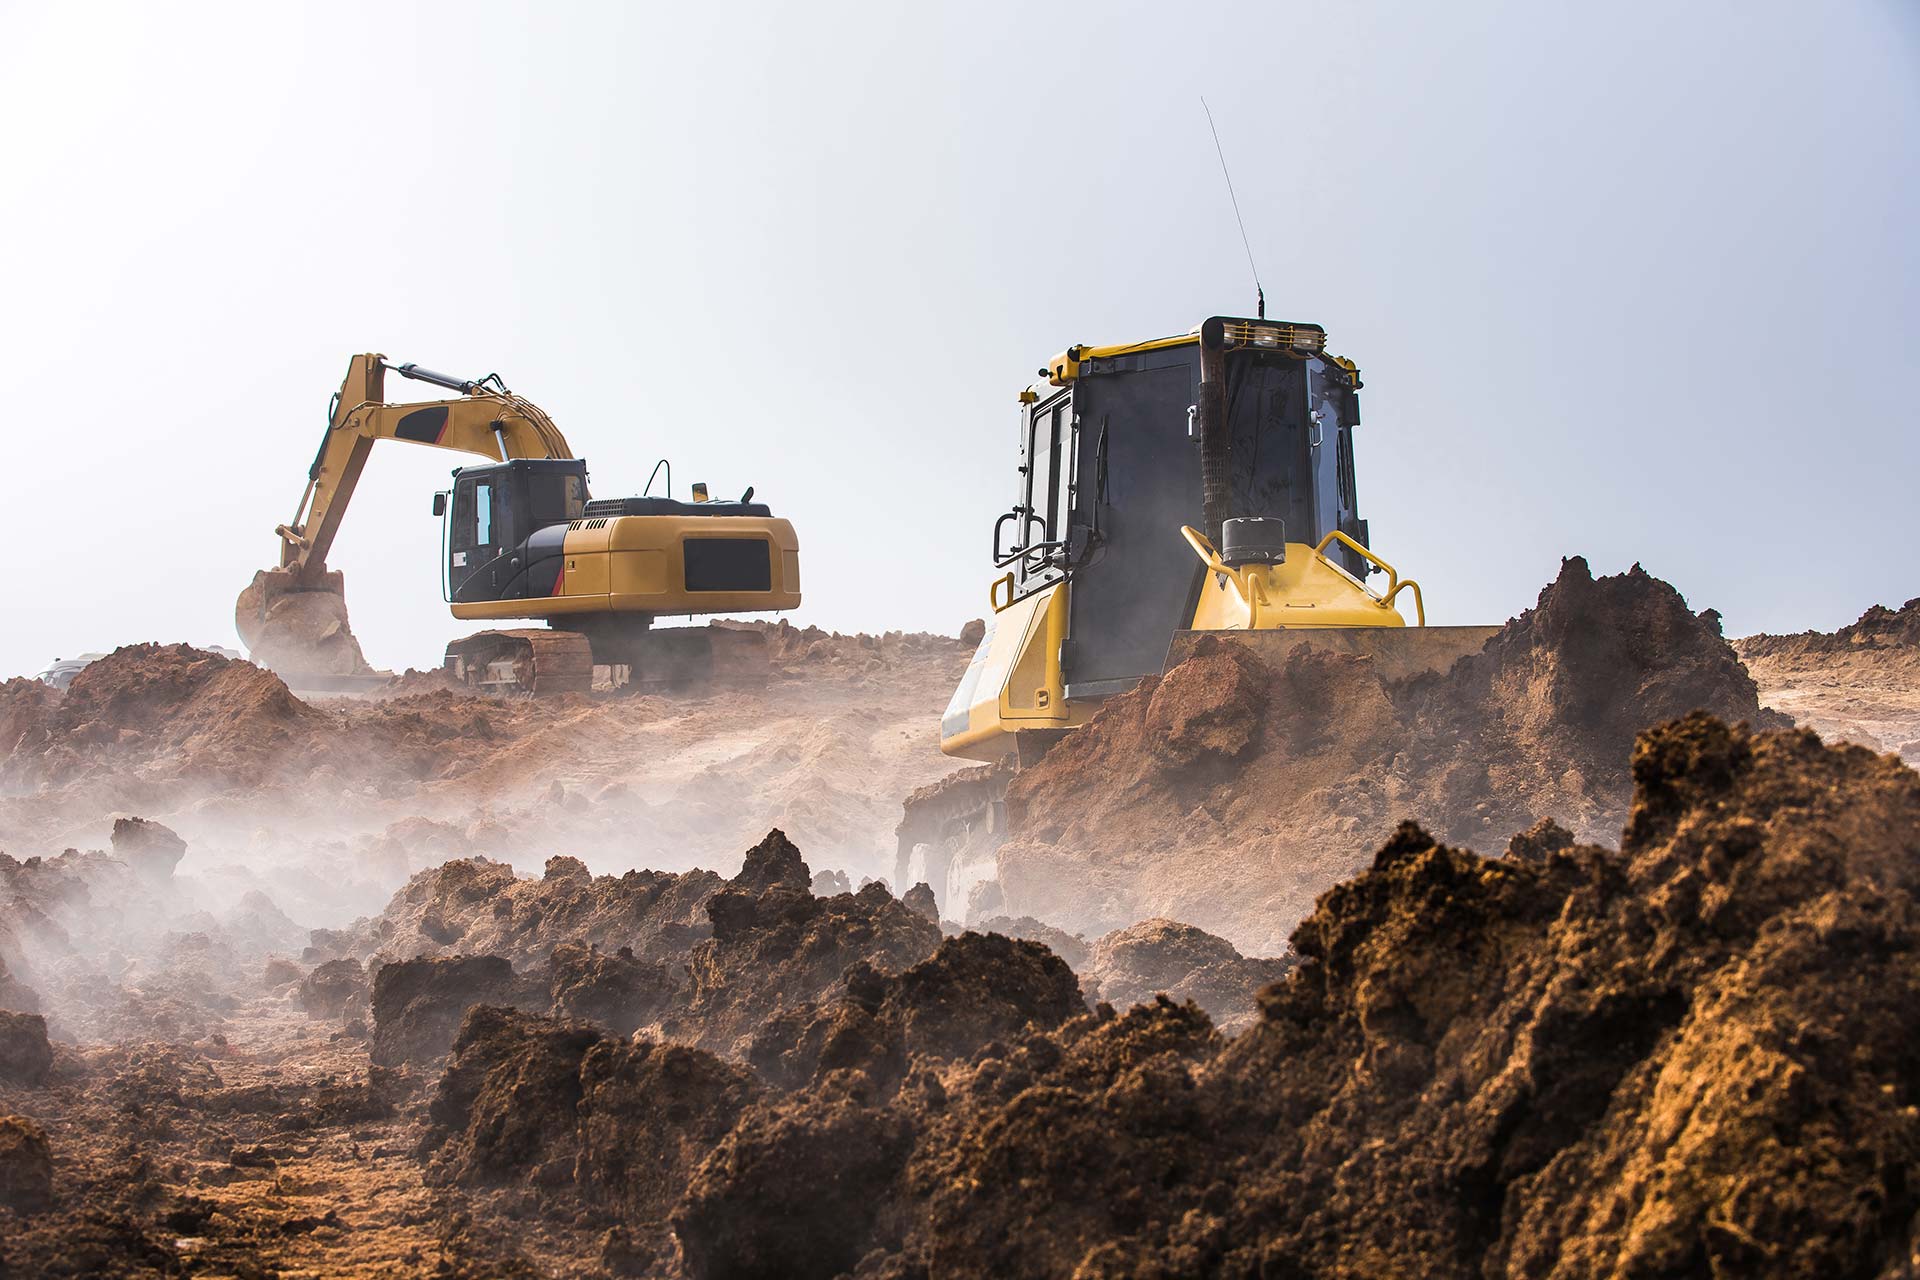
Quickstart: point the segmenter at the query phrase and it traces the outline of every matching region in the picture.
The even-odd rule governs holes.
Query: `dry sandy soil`
[[[304,923],[329,926],[378,909],[410,873],[452,857],[480,854],[537,869],[550,854],[576,855],[596,870],[712,868],[726,872],[765,831],[778,826],[805,843],[816,865],[860,878],[890,874],[901,798],[954,768],[937,750],[937,720],[970,652],[955,639],[920,635],[838,636],[774,626],[775,676],[767,685],[656,696],[568,695],[547,700],[498,700],[446,688],[436,674],[408,674],[380,699],[297,699],[270,671],[178,646],[131,646],[86,669],[64,696],[26,679],[0,684],[0,848],[21,856],[99,844],[116,813],[162,820],[187,839],[193,853],[182,871],[227,900],[260,887]]]
[[[1894,610],[1877,605],[1852,624],[1833,634],[1809,632],[1783,636],[1758,635],[1735,640],[1733,645],[1761,687],[1764,702],[1831,740],[1855,742],[1879,751],[1896,751],[1910,762],[1920,762],[1920,598]]]

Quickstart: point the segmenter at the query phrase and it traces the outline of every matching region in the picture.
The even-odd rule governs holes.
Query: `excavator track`
[[[579,633],[536,628],[484,631],[448,644],[444,670],[454,679],[476,689],[500,693],[522,693],[540,696],[571,692],[591,692],[594,678],[594,660],[589,640]]]

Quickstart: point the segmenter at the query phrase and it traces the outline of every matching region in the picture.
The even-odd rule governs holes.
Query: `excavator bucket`
[[[235,603],[235,627],[254,660],[281,675],[294,688],[320,691],[349,689],[379,678],[365,658],[349,624],[341,572],[327,572],[311,585],[299,583],[293,570],[260,570]]]
[[[1424,627],[1349,627],[1184,631],[1174,633],[1163,670],[1172,668],[1190,656],[1201,637],[1210,637],[1249,648],[1271,666],[1280,666],[1294,650],[1302,648],[1368,657],[1385,680],[1396,681],[1423,673],[1447,671],[1457,659],[1477,653],[1500,628],[1496,626],[1428,626]]]

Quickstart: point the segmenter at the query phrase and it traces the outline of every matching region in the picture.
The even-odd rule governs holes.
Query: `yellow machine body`
[[[1091,717],[1097,703],[1067,697],[1060,655],[1069,636],[1068,582],[1002,605],[999,599],[1004,577],[989,594],[995,609],[966,672],[942,718],[943,753],[990,763],[1007,756],[1020,732],[1075,729]],[[1282,630],[1343,632],[1336,646],[1349,653],[1380,645],[1382,632],[1410,630],[1392,602],[1404,590],[1418,598],[1419,585],[1392,572],[1387,592],[1377,594],[1327,556],[1325,546],[1290,543],[1284,563],[1227,566],[1204,536],[1189,527],[1180,531],[1208,568],[1189,627],[1169,638],[1170,664],[1185,656],[1185,638],[1197,633]],[[1482,641],[1493,628],[1418,628],[1420,635],[1474,631]],[[1404,669],[1416,645],[1398,644],[1394,666]],[[1424,647],[1449,661],[1460,654]]]
[[[588,614],[638,614],[665,616],[793,609],[801,602],[798,540],[790,522],[782,518],[743,517],[617,516],[576,520],[570,526],[564,540],[564,562],[557,590],[548,597],[452,603],[454,617],[469,620],[561,617]],[[762,538],[767,545],[771,590],[727,592],[689,590],[686,583],[684,545],[688,538]]]
[[[1020,496],[995,527],[995,578],[984,635],[941,720],[941,747],[947,755],[993,763],[1087,723],[1102,700],[1183,659],[1200,634],[1233,634],[1273,659],[1302,644],[1375,658],[1393,678],[1443,668],[1484,644],[1493,627],[1427,628],[1420,589],[1369,548],[1354,494],[1351,430],[1358,421],[1358,367],[1327,352],[1319,326],[1217,317],[1184,334],[1134,344],[1070,347],[1047,363],[1038,382],[1021,392]],[[1183,538],[1192,557],[1170,551]]]
[[[1068,586],[1063,583],[997,608],[985,621],[985,632],[942,718],[942,751],[948,755],[991,762],[1001,759],[1013,746],[1013,735],[1023,730],[1062,730],[1078,727],[1092,714],[1090,705],[1071,703],[1065,694],[1060,658],[1068,621]]]

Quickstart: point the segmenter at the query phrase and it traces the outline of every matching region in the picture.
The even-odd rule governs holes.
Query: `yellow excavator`
[[[281,544],[279,567],[258,573],[236,604],[236,627],[255,658],[310,689],[350,688],[371,674],[347,623],[342,576],[325,561],[374,444],[387,439],[477,455],[489,462],[454,469],[452,488],[434,495],[433,512],[443,520],[443,594],[456,618],[469,620],[538,619],[546,627],[482,631],[449,644],[444,657],[448,674],[476,688],[540,694],[589,690],[599,666],[613,679],[676,682],[764,669],[764,636],[751,630],[652,627],[656,617],[792,609],[800,603],[798,543],[793,528],[746,492],[738,501],[711,501],[704,485],[694,485],[690,502],[666,497],[593,499],[587,469],[547,414],[492,375],[471,381],[364,353],[352,358],[293,520],[275,528]],[[388,403],[383,392],[387,372],[458,393],[447,400]]]
[[[1439,669],[1480,648],[1497,627],[1427,627],[1420,587],[1375,553],[1358,509],[1352,433],[1358,422],[1359,371],[1353,361],[1328,354],[1322,326],[1269,320],[1216,315],[1184,334],[1119,345],[1068,347],[1020,395],[1018,486],[1013,506],[992,525],[992,580],[984,634],[941,720],[941,746],[950,755],[999,765],[910,806],[901,827],[896,877],[904,885],[925,879],[954,910],[1005,820],[1001,800],[1011,771],[1090,719],[1102,700],[1180,662],[1202,634],[1228,634],[1276,661],[1300,644],[1366,655],[1394,676]]]

